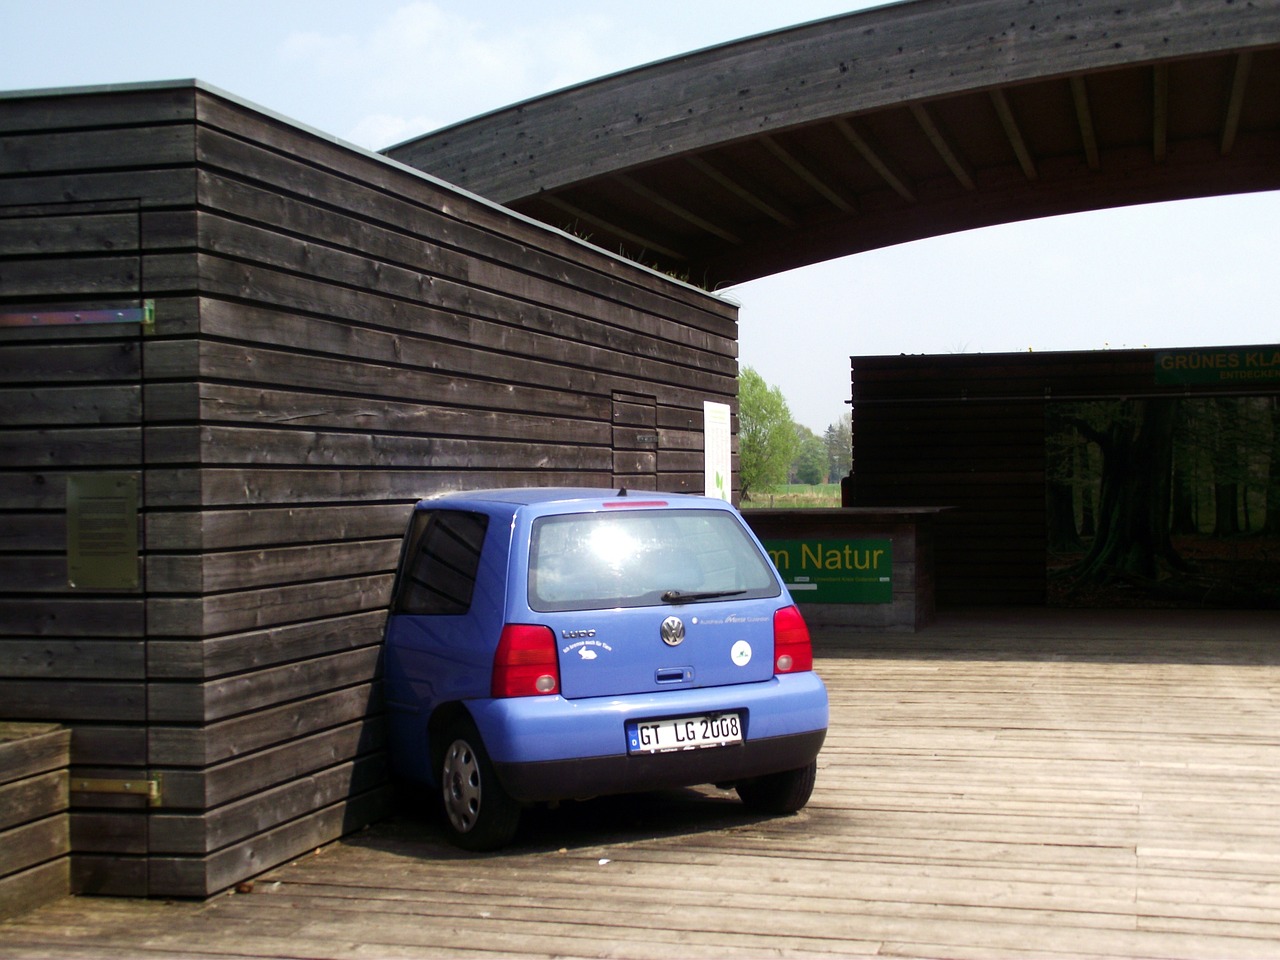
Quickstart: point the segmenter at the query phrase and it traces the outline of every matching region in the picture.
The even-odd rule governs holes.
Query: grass
[[[740,504],[743,509],[760,508],[825,508],[841,506],[840,484],[836,483],[812,485],[796,484],[782,485],[763,491],[756,492],[751,499]]]

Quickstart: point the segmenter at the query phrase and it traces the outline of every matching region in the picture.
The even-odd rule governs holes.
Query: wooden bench
[[[70,731],[56,724],[0,722],[0,919],[12,917],[69,894],[69,851],[68,778]]]

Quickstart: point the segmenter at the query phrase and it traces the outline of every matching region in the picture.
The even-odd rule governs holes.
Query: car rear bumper
[[[734,782],[756,776],[803,767],[815,759],[825,739],[826,729],[797,734],[753,740],[733,745],[664,753],[626,755],[521,763],[494,763],[496,773],[510,795],[521,802],[535,802],[672,788],[698,784]]]
[[[569,701],[556,695],[467,702],[500,779],[511,794],[521,800],[549,800],[729,781],[805,766],[818,754],[829,722],[826,687],[815,673],[804,672],[751,683]],[[736,712],[743,725],[743,743],[667,753],[629,754],[626,727],[632,721],[698,717]]]

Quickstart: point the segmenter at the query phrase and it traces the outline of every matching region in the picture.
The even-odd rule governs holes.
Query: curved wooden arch
[[[835,257],[944,233],[1026,219],[1131,204],[1280,188],[1280,0],[1073,0],[914,0],[765,34],[645,66],[509,107],[394,147],[388,156],[708,288],[734,283]]]

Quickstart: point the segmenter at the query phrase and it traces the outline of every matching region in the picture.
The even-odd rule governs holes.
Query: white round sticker
[[[731,649],[731,658],[734,663],[739,666],[745,666],[750,662],[752,655],[752,650],[748,641],[740,640],[735,643]]]

